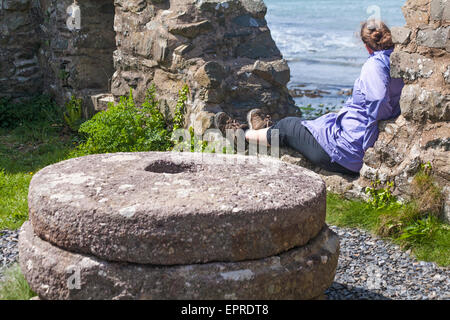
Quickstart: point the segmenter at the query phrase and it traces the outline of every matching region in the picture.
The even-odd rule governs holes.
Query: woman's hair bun
[[[383,36],[382,32],[375,30],[376,31],[372,32],[370,36],[374,41],[379,42]]]
[[[375,20],[368,20],[362,24],[361,29],[361,38],[364,43],[370,48],[375,51],[385,50],[390,49],[394,47],[392,40],[391,32],[389,28],[383,22]]]

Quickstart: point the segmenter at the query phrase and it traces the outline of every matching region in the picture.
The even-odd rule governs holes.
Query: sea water
[[[354,82],[359,75],[362,66],[369,56],[359,37],[360,23],[371,17],[380,17],[389,27],[396,26],[403,26],[405,22],[401,9],[405,2],[404,0],[265,0],[268,10],[266,18],[273,37],[284,58],[288,61],[291,71],[291,80],[288,86],[292,93],[303,97],[295,97],[296,104],[304,110],[319,110],[319,114],[326,110],[334,110],[340,108],[347,99]],[[313,118],[314,112],[309,114]]]

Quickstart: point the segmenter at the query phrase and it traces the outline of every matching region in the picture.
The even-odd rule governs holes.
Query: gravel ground
[[[370,233],[356,229],[351,229],[331,227],[340,237],[341,250],[334,284],[325,292],[329,300],[359,300],[363,299],[378,300],[450,300],[450,269],[438,267],[435,263],[419,262],[407,253],[400,250],[399,246],[372,236]]]
[[[325,293],[329,300],[359,300],[363,299],[378,300],[418,300],[427,299],[450,300],[450,268],[440,268],[433,263],[419,262],[404,252],[396,245],[379,239],[364,231],[356,229],[350,229],[331,227],[340,236],[341,250],[338,267],[334,283]],[[0,279],[2,268],[11,264],[17,260],[18,254],[17,244],[18,238],[17,231],[0,231]]]
[[[1,231],[0,229],[0,280],[2,277],[2,269],[10,265],[16,261],[18,257],[18,231],[11,231],[5,230]]]

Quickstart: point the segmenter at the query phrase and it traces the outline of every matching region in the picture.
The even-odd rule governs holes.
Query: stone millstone
[[[190,153],[151,153],[127,153],[95,155],[67,160],[45,168],[37,173],[31,181],[29,195],[29,212],[34,231],[39,237],[69,251],[90,254],[106,260],[146,264],[167,265],[251,260],[268,257],[305,244],[317,235],[325,224],[326,206],[326,191],[325,184],[318,175],[307,170],[269,158]]]
[[[272,299],[310,299],[320,296],[333,282],[339,254],[339,241],[337,235],[326,227],[316,237],[303,247],[293,249],[279,255],[259,260],[237,262],[198,264],[182,266],[159,266],[130,264],[104,261],[88,255],[72,253],[56,247],[34,235],[31,225],[27,221],[21,229],[19,237],[20,265],[23,272],[32,289],[43,299],[153,299],[157,300],[192,299],[204,300],[213,299],[267,300]]]

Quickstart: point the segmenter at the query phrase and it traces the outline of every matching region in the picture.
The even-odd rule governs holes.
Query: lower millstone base
[[[323,295],[324,291],[333,283],[339,254],[339,240],[337,235],[326,227],[322,230],[318,236],[302,247],[293,249],[279,255],[259,260],[237,262],[197,264],[182,266],[159,266],[109,262],[90,256],[68,252],[42,240],[34,234],[31,224],[26,222],[21,229],[19,237],[20,265],[23,272],[32,289],[43,299],[155,299],[159,300],[174,299],[197,299],[201,300],[218,299],[260,300],[269,299],[310,299]]]

